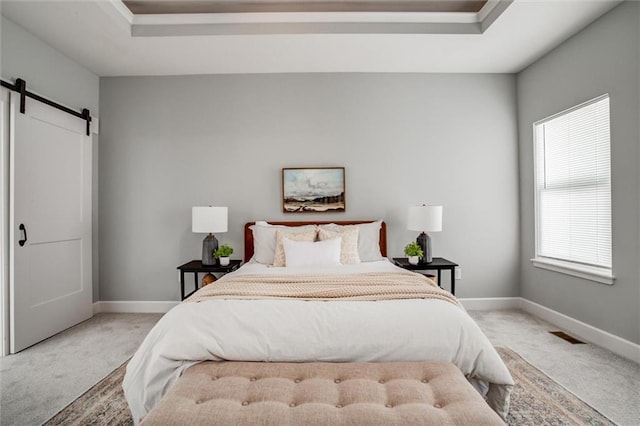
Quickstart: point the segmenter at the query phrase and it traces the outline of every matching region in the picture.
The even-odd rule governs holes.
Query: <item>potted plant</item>
[[[417,265],[420,258],[422,258],[424,254],[422,249],[418,243],[414,241],[406,245],[404,251],[405,254],[408,258],[409,263],[413,265]]]
[[[234,252],[233,248],[226,244],[223,244],[217,249],[213,252],[214,258],[218,258],[221,266],[228,266],[230,262],[230,255]]]

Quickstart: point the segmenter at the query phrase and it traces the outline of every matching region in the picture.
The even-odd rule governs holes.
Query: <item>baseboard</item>
[[[640,345],[627,340],[553,310],[544,306],[520,297],[505,297],[501,298],[459,298],[466,310],[477,310],[481,311],[515,309],[519,309],[548,322],[581,339],[602,347],[624,358],[640,363]]]
[[[174,301],[101,301],[93,303],[93,314],[102,313],[166,313],[180,302]]]
[[[519,309],[521,304],[521,297],[498,297],[496,298],[460,298],[458,299],[462,304],[466,310],[490,311],[491,310]]]
[[[520,309],[552,324],[572,334],[581,339],[602,347],[618,355],[640,364],[640,345],[634,343],[605,331],[597,328],[541,305],[520,297]]]

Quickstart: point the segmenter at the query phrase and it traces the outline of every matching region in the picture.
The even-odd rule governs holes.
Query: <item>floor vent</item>
[[[583,342],[573,337],[562,331],[550,331],[550,333],[554,335],[567,341],[572,344],[585,344],[585,342]]]

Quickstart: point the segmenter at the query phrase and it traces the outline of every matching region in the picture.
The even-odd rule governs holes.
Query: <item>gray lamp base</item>
[[[416,240],[417,244],[421,247],[423,252],[423,256],[420,260],[419,264],[427,264],[433,262],[432,255],[432,251],[431,238],[427,233],[422,232]]]
[[[218,242],[214,235],[210,233],[203,241],[202,250],[202,266],[211,266],[216,265],[216,260],[213,255],[213,253],[218,247]]]

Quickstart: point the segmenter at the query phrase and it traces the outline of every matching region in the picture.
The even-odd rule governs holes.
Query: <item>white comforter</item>
[[[164,315],[150,332],[128,365],[123,384],[125,395],[136,423],[153,408],[185,369],[200,361],[211,360],[304,362],[321,361],[345,362],[358,361],[452,361],[481,392],[486,392],[489,405],[505,419],[508,409],[510,392],[513,381],[506,367],[484,334],[463,309],[449,302],[438,300],[415,299],[376,301],[231,300],[215,299],[199,303],[183,302]],[[248,263],[232,274],[335,274],[394,271],[396,266],[386,260],[318,269],[268,268],[261,264]]]

